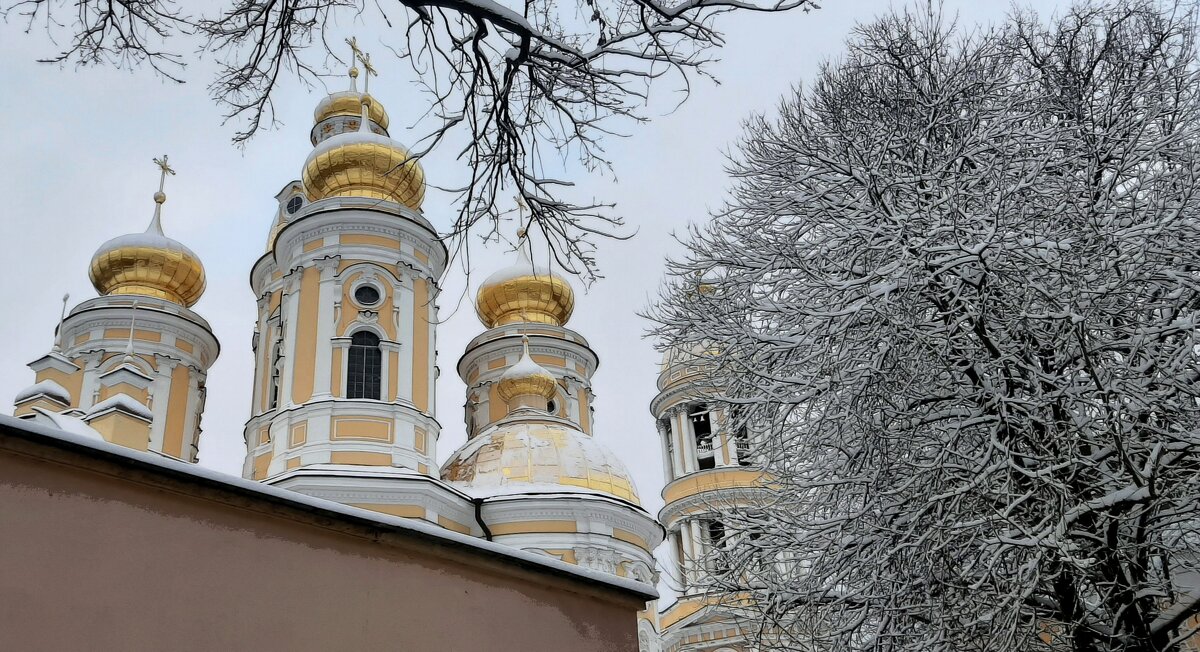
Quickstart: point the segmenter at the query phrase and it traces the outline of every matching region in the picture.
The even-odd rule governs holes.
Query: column
[[[664,476],[668,483],[675,479],[675,475],[673,469],[673,446],[667,446],[671,436],[669,427],[665,427],[661,419],[656,418],[655,423],[657,431],[659,435],[659,441],[662,452],[662,457],[664,468]]]
[[[698,463],[696,453],[696,445],[694,435],[688,422],[687,406],[676,406],[675,412],[680,434],[680,447],[684,461],[683,468],[683,473],[692,473],[698,470]]]
[[[713,430],[714,454],[714,462],[716,466],[724,466],[730,464],[730,456],[727,450],[729,442],[727,423],[723,411],[719,412],[711,408],[709,416],[711,426]]]

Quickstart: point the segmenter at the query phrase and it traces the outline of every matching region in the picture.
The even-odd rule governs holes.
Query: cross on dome
[[[192,306],[204,292],[205,274],[200,260],[189,248],[165,235],[161,225],[162,204],[167,200],[164,192],[166,176],[177,174],[170,164],[166,154],[152,161],[160,170],[159,188],[154,194],[155,210],[151,221],[144,232],[119,236],[104,243],[93,256],[88,274],[100,295],[138,295],[168,300],[186,306]]]
[[[165,179],[168,174],[172,175],[176,174],[175,170],[168,165],[168,155],[164,154],[161,159],[157,158],[152,160],[160,169],[160,184],[158,190],[153,197],[156,203],[161,204],[165,202],[166,198],[164,191],[165,183]]]
[[[353,79],[357,77],[358,70],[354,67],[353,62],[361,63],[366,74],[364,81],[364,94],[369,92],[369,80],[371,76],[378,76],[377,72],[370,62],[370,55],[357,46],[356,37],[352,37],[345,40],[352,50],[352,63],[351,74],[353,87]]]

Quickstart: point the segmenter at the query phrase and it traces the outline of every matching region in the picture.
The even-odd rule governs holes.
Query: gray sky
[[[313,109],[326,91],[288,80],[274,97],[282,125],[258,135],[242,150],[229,143],[236,128],[222,125],[220,111],[205,94],[213,68],[209,60],[191,63],[184,86],[165,82],[147,70],[79,69],[34,63],[56,51],[41,31],[24,34],[19,23],[0,24],[0,122],[6,129],[0,144],[0,192],[6,206],[0,219],[8,272],[0,287],[0,360],[0,403],[11,406],[11,397],[34,378],[24,364],[49,351],[63,293],[70,292],[72,305],[96,295],[86,276],[90,256],[104,240],[144,229],[151,216],[158,174],[150,159],[167,152],[179,175],[168,180],[163,229],[198,253],[206,268],[209,287],[194,309],[211,323],[223,349],[208,378],[209,391],[200,449],[201,465],[239,475],[244,452],[242,429],[249,412],[255,302],[248,285],[249,268],[261,254],[275,208],[274,193],[299,174],[308,151]],[[728,45],[713,70],[722,84],[695,79],[692,98],[681,109],[643,126],[624,126],[631,137],[608,141],[616,178],[576,172],[581,194],[614,201],[638,235],[630,241],[603,241],[598,256],[604,278],[585,292],[576,280],[577,307],[569,326],[587,337],[602,361],[594,379],[597,438],[616,451],[631,469],[646,508],[656,514],[663,484],[660,450],[648,405],[654,394],[659,357],[643,334],[648,326],[634,312],[647,306],[660,281],[664,258],[680,250],[670,235],[720,205],[726,186],[723,154],[740,135],[740,122],[752,112],[771,110],[792,85],[812,79],[820,60],[837,57],[853,24],[887,10],[893,3],[871,0],[825,0],[822,10],[778,16],[750,15],[725,24]],[[483,330],[471,307],[476,283],[512,258],[502,247],[472,247],[471,292],[459,306],[466,278],[457,268],[444,278],[438,345],[442,375],[437,390],[437,415],[444,428],[438,446],[442,461],[465,440],[462,415],[465,388],[453,369],[468,340]],[[381,71],[371,88],[390,113],[392,138],[411,144],[418,132],[408,129],[428,107],[402,65],[380,44],[393,37],[360,24],[346,24],[331,43],[355,33]],[[966,24],[999,20],[1008,10],[1007,2],[946,0],[946,10]],[[442,155],[424,161],[427,179],[444,183],[462,173],[462,165]],[[432,191],[424,204],[425,216],[442,229],[453,217],[449,198]],[[655,99],[669,99],[675,90],[666,85],[654,88]],[[345,77],[328,80],[329,90],[344,90]],[[1039,9],[1061,3],[1037,1]]]

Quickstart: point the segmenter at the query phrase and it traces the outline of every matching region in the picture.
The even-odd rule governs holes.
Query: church
[[[323,97],[314,111],[310,154],[279,194],[262,255],[250,268],[250,286],[257,301],[252,405],[243,434],[247,452],[240,482],[196,467],[210,369],[221,348],[205,317],[191,309],[206,290],[203,261],[164,227],[169,159],[161,157],[152,215],[145,232],[117,236],[99,246],[87,269],[98,296],[64,310],[51,350],[29,364],[35,380],[14,398],[14,417],[1,423],[0,467],[8,469],[0,493],[30,500],[27,528],[60,542],[63,527],[45,523],[58,512],[86,522],[106,510],[149,533],[195,514],[208,525],[193,536],[234,557],[267,557],[245,569],[210,558],[207,573],[243,572],[247,582],[306,574],[305,563],[337,567],[366,554],[349,543],[323,556],[268,555],[267,542],[291,537],[307,551],[322,548],[304,534],[256,531],[237,540],[214,538],[213,531],[245,532],[260,527],[244,517],[251,512],[374,541],[391,541],[422,569],[440,569],[394,598],[413,610],[461,589],[465,604],[506,612],[501,649],[550,649],[522,622],[554,606],[581,639],[570,639],[570,627],[545,629],[566,649],[745,650],[747,637],[703,588],[702,549],[723,543],[713,505],[734,504],[758,486],[744,436],[724,432],[691,383],[697,370],[669,354],[653,406],[668,475],[661,522],[645,510],[623,461],[594,433],[591,379],[600,361],[584,335],[568,327],[576,299],[568,279],[533,260],[524,235],[510,265],[487,276],[474,299],[481,330],[462,353],[455,368],[465,385],[466,443],[438,464],[441,423],[435,413],[437,318],[435,305],[449,253],[421,208],[427,183],[419,162],[388,134],[388,114],[379,99],[357,89],[358,69],[350,69],[350,89]],[[233,613],[287,621],[321,617],[292,596],[281,603],[263,592],[255,604],[230,596],[234,607],[208,613],[212,581],[188,575],[206,564],[186,556],[176,560],[193,596],[184,601],[205,618],[233,619],[230,631],[254,630]],[[467,649],[482,620],[455,615],[408,640],[422,649]],[[667,539],[682,597],[659,615],[653,587],[660,577],[652,551]],[[256,630],[243,635],[264,647],[308,647],[318,634],[299,626],[282,638]],[[357,647],[368,647],[396,631],[355,622],[376,607],[362,605],[337,616],[337,623],[363,627]],[[59,547],[77,557],[69,535],[55,547],[34,536],[22,538],[25,559]],[[347,574],[327,579],[320,593],[361,601]],[[75,469],[56,485],[27,466],[32,458]],[[36,620],[45,594],[10,584],[28,595],[19,612]],[[80,618],[94,631],[114,619],[111,605]],[[200,517],[196,496],[220,503],[229,513]],[[68,506],[52,499],[86,485],[86,501]],[[374,567],[353,572],[382,578],[396,569],[384,558]],[[117,499],[134,486],[155,495]],[[118,559],[136,547],[98,555],[105,560]],[[155,576],[137,576],[130,588],[155,582]],[[196,633],[214,646],[225,642],[211,633]],[[63,608],[90,611],[65,599]],[[184,502],[161,504],[166,493]],[[141,641],[155,645],[152,627]]]

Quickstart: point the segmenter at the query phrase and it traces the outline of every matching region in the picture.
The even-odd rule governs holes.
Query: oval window
[[[354,297],[356,302],[363,306],[373,306],[380,302],[381,296],[379,289],[372,285],[362,285],[355,290]]]

